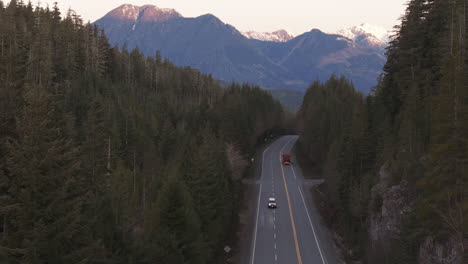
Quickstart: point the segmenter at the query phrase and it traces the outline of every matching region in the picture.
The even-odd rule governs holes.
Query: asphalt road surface
[[[324,228],[313,202],[309,191],[310,185],[303,185],[304,181],[302,173],[293,155],[291,165],[282,165],[280,161],[282,152],[290,152],[297,140],[298,136],[284,136],[272,143],[262,154],[261,173],[259,183],[259,190],[256,211],[254,217],[254,226],[250,258],[250,264],[325,264],[336,264],[337,260],[328,231]],[[267,205],[270,197],[276,198],[277,204],[277,209],[269,209]]]

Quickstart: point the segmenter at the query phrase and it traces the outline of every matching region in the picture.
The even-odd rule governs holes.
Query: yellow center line
[[[284,170],[281,158],[281,152],[280,155],[280,161],[283,179],[283,181],[285,188],[287,199],[292,228],[295,246],[298,262],[300,264],[302,264],[302,258],[301,256],[299,247],[298,242],[296,230],[295,223],[292,210],[290,199],[285,177]]]

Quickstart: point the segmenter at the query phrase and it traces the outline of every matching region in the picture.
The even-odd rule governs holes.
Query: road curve
[[[303,186],[304,180],[302,172],[293,155],[291,166],[283,166],[280,161],[281,152],[290,152],[297,140],[298,136],[284,136],[272,143],[262,154],[261,171],[257,201],[257,206],[254,218],[254,229],[252,237],[252,244],[249,264],[304,264],[308,263],[327,264],[336,264],[337,260],[328,231],[322,224],[319,216],[311,198],[310,192]],[[277,209],[268,209],[267,204],[269,196],[277,199]]]

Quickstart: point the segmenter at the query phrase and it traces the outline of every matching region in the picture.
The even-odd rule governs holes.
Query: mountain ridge
[[[139,6],[128,4],[124,4],[107,13],[105,16],[116,19],[121,20],[129,20],[134,21],[141,20],[151,22],[149,21],[158,22],[165,21],[174,18],[181,17],[183,16],[174,9],[164,8],[160,8],[154,5],[147,5]]]
[[[262,41],[282,42],[286,42],[294,38],[294,36],[290,34],[285,30],[284,29],[280,29],[272,32],[267,32],[247,31],[242,31],[241,33],[246,37],[250,39],[254,39]]]
[[[304,91],[313,80],[324,80],[333,74],[347,76],[363,93],[368,93],[375,84],[385,61],[380,51],[336,34],[328,34],[314,28],[310,31],[283,41],[265,41],[247,37],[233,26],[225,23],[211,13],[196,17],[184,17],[172,9],[163,13],[160,8],[148,5],[144,8],[130,5],[121,5],[94,23],[104,29],[111,43],[130,48],[138,47],[145,55],[152,56],[158,50],[167,58],[179,66],[191,66],[224,82],[238,81],[252,83],[268,89],[290,89]],[[145,13],[149,14],[147,19],[140,19]],[[277,34],[289,33],[279,30]],[[144,10],[155,10],[150,12]]]

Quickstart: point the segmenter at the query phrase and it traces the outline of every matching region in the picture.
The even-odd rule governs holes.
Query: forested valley
[[[0,263],[200,263],[217,263],[235,222],[240,181],[254,151],[258,139],[268,130],[279,126],[283,116],[281,105],[266,92],[257,87],[233,84],[224,89],[210,76],[193,69],[176,67],[158,53],[151,57],[145,57],[139,51],[110,46],[103,32],[95,26],[84,22],[72,9],[64,14],[56,7],[37,7],[13,0],[8,4],[0,2]]]
[[[365,96],[355,90],[352,83],[343,78],[333,76],[328,82],[312,84],[308,90],[297,116],[301,150],[312,164],[320,168],[325,178],[325,184],[318,189],[317,196],[324,196],[326,201],[324,208],[325,219],[342,238],[348,261],[362,260],[366,263],[432,263],[467,263],[466,251],[468,236],[468,203],[466,199],[468,191],[468,90],[467,21],[465,0],[412,0],[387,50],[388,59],[378,85],[369,96]]]

